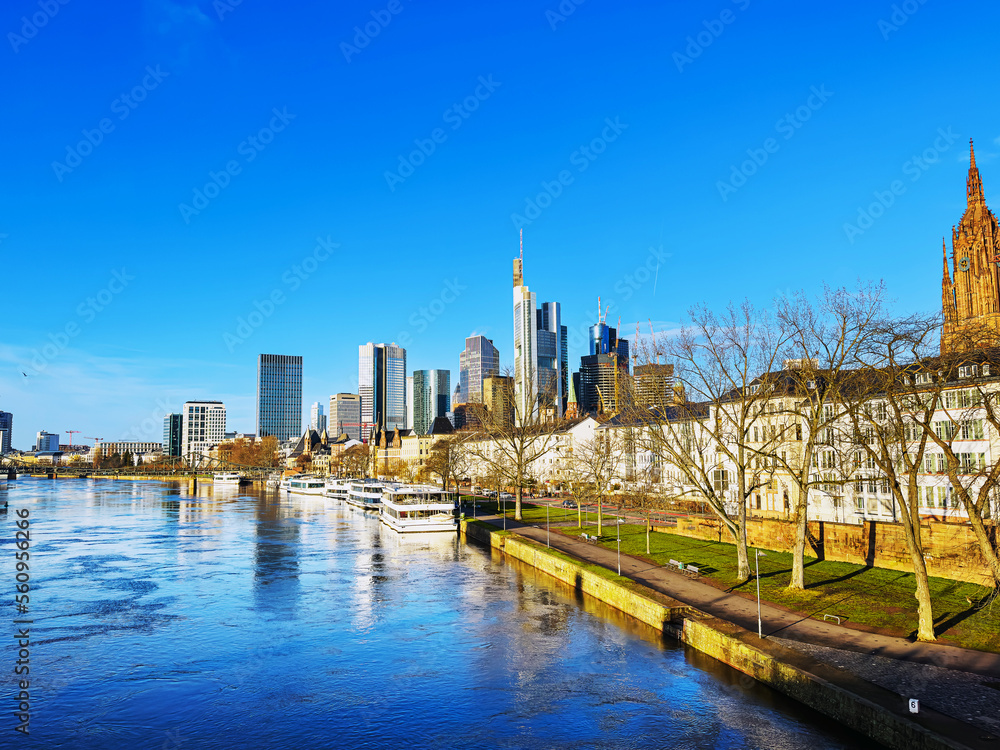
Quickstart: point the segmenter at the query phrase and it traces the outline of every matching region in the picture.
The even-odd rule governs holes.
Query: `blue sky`
[[[974,137],[989,204],[1000,187],[1000,100],[992,83],[1000,66],[1000,7],[982,2],[850,2],[828,5],[750,0],[672,3],[536,2],[437,4],[419,0],[323,2],[10,0],[0,13],[4,119],[0,253],[4,259],[6,324],[0,343],[0,408],[15,413],[14,446],[27,449],[40,429],[112,439],[160,439],[162,414],[193,398],[222,399],[228,406],[230,429],[253,431],[256,354],[302,354],[305,404],[356,388],[358,344],[397,341],[408,348],[408,369],[449,368],[455,380],[465,335],[481,332],[493,338],[505,363],[511,362],[511,263],[524,227],[526,282],[542,301],[559,300],[571,332],[571,364],[584,352],[581,331],[595,320],[598,295],[627,331],[650,319],[660,330],[676,327],[695,302],[720,308],[744,297],[765,306],[779,293],[883,279],[901,312],[940,308],[941,240],[962,215],[969,139]],[[871,222],[858,216],[896,181],[902,189]]]

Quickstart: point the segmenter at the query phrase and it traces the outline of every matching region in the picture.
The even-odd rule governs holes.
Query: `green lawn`
[[[760,559],[760,586],[762,599],[790,610],[821,619],[824,613],[840,616],[845,622],[904,637],[916,634],[916,600],[914,596],[914,575],[905,572],[806,558],[806,592],[787,591],[792,557],[790,553],[767,551]],[[981,586],[939,578],[930,578],[935,620],[940,639],[964,647],[1000,652],[1000,598],[979,608],[969,604],[983,601],[990,591]],[[737,586],[735,545],[658,532],[651,534],[651,554],[647,556],[644,526],[623,524],[621,528],[621,551],[625,553],[649,559],[663,566],[671,559],[699,566],[713,585],[752,597],[757,594],[754,579]],[[560,529],[567,534],[596,534],[596,518],[592,512],[582,529],[576,527],[576,510],[551,508],[549,522],[572,521],[574,525]],[[545,524],[545,507],[524,503],[524,523]],[[615,526],[605,523],[602,544],[612,550],[616,547]],[[494,504],[479,506],[482,512],[494,512]],[[508,517],[513,517],[512,502],[508,507]],[[751,549],[751,569],[755,563]]]

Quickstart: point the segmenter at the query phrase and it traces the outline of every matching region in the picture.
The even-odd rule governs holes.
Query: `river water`
[[[184,748],[741,748],[817,750],[870,747],[860,737],[706,657],[663,640],[660,634],[587,597],[578,601],[572,589],[450,534],[399,536],[363,512],[322,499],[202,485],[192,496],[188,486],[145,482],[21,480],[5,490],[10,509],[0,520],[0,579],[8,637],[0,651],[3,691],[0,697],[0,747],[79,748]],[[14,609],[16,510],[28,509],[30,524],[30,602],[24,615]],[[27,737],[18,731],[19,689],[13,671],[19,656],[17,628],[30,629]]]

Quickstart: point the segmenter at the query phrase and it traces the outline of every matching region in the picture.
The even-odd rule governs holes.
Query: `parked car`
[[[514,495],[510,493],[506,492],[501,492],[499,496],[500,499],[505,500],[510,500],[514,499]]]
[[[572,499],[564,499],[560,504],[561,507],[566,508],[576,508],[577,506],[576,502]]]

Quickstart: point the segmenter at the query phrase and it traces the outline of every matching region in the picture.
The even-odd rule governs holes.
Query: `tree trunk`
[[[646,553],[647,555],[651,554],[650,549],[650,540],[651,522],[649,513],[647,513],[646,522]]]
[[[515,511],[514,520],[521,521],[522,519],[522,489],[520,480],[516,488],[515,503]]]
[[[746,527],[746,502],[745,499],[740,508],[737,546],[738,568],[738,579],[741,583],[749,580],[751,573],[749,564]]]
[[[603,499],[602,494],[598,493],[597,500],[598,511],[597,516],[597,535],[599,538],[602,534],[602,521]]]
[[[971,526],[989,570],[994,580],[994,588],[1000,588],[1000,560],[990,537],[989,531],[984,525],[981,514],[967,504],[966,508]]]
[[[804,590],[804,556],[807,534],[807,494],[800,485],[797,493],[795,518],[796,524],[796,531],[795,544],[793,550],[793,556],[791,578],[787,588],[797,590]]]
[[[906,541],[911,557],[911,562],[914,570],[916,587],[914,594],[918,604],[918,618],[917,641],[936,641],[934,626],[932,602],[926,563],[923,553],[921,535],[920,520],[915,508],[911,511],[907,504],[900,502],[898,497],[896,502],[900,507]],[[915,482],[912,488],[914,492],[912,496],[915,496]]]

